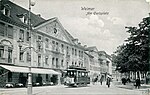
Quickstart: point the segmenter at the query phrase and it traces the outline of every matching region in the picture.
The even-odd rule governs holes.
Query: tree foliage
[[[113,60],[114,63],[116,63],[117,69],[118,70],[123,73],[123,72],[134,71],[145,71],[145,72],[149,70],[149,44],[150,46],[149,42],[150,36],[149,37],[150,27],[150,17],[147,17],[142,20],[138,26],[139,27],[124,27],[128,30],[126,32],[130,33],[130,35],[128,39],[124,41],[126,42],[125,43],[117,48],[116,55],[114,59]]]

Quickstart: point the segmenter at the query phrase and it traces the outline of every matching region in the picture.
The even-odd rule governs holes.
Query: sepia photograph
[[[150,95],[150,53],[150,42],[149,44],[150,36],[150,0],[0,0],[0,95]]]

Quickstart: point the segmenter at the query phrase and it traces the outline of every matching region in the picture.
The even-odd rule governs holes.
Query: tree
[[[126,42],[125,43],[117,48],[117,51],[114,53],[116,53],[116,57],[114,58],[113,62],[117,64],[116,67],[117,65],[117,71],[118,69],[121,73],[125,72],[132,71],[138,72],[136,71],[142,71],[147,72],[149,69],[149,57],[148,55],[150,54],[149,50],[150,46],[149,40],[150,38],[149,34],[150,28],[150,17],[147,17],[142,20],[138,26],[139,27],[124,27],[128,29],[127,32],[131,34],[130,35],[128,39],[124,41]]]

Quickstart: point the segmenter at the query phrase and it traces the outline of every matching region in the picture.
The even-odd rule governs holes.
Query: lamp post
[[[33,2],[30,0],[29,1],[29,7],[28,20],[28,24],[29,38],[29,47],[23,48],[25,49],[21,50],[23,41],[20,39],[17,41],[19,44],[19,46],[20,52],[24,53],[24,51],[28,48],[30,53],[30,61],[28,62],[30,62],[28,66],[29,70],[28,75],[28,80],[27,91],[27,95],[32,95],[32,78],[31,65],[31,61],[32,63],[31,58],[31,49],[35,50],[32,46],[31,48],[31,6],[34,6],[35,4],[35,2]],[[37,52],[38,51],[36,51],[36,52]]]

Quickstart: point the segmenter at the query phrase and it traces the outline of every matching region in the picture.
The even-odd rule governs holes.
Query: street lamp
[[[28,21],[28,25],[29,37],[30,41],[29,39],[29,47],[27,47],[23,49],[22,48],[22,43],[23,43],[22,39],[18,38],[20,39],[17,41],[19,44],[19,48],[21,53],[25,53],[23,52],[27,50],[25,49],[29,49],[30,55],[29,59],[30,57],[30,62],[28,66],[29,69],[28,78],[27,93],[27,95],[32,95],[32,78],[31,65],[31,61],[32,63],[31,58],[31,50],[32,48],[35,52],[35,50],[32,46],[31,48],[31,6],[34,6],[35,4],[35,2],[33,2],[30,0],[29,1],[29,8],[28,19],[29,17]],[[37,51],[36,50],[36,52],[37,52]]]

